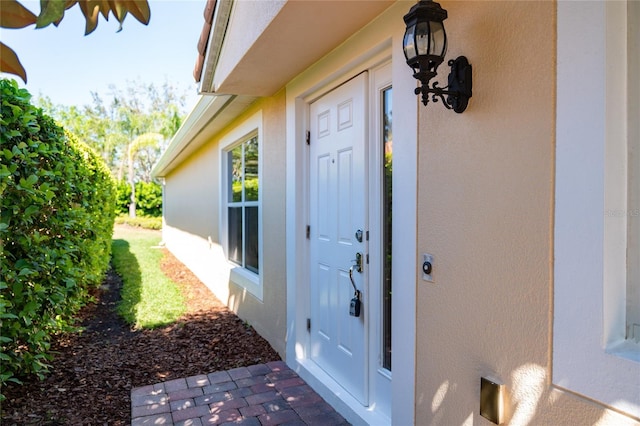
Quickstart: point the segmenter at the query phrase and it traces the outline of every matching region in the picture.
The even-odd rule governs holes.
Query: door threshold
[[[365,407],[330,376],[314,362],[308,359],[296,359],[291,362],[287,361],[288,366],[295,371],[318,394],[352,425],[391,425],[391,419],[382,413],[375,410],[375,406],[369,407]]]

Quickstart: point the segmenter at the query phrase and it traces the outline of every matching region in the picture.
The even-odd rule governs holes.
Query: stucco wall
[[[217,207],[219,195],[219,173],[215,165],[219,164],[218,152],[213,147],[212,143],[199,150],[165,179],[164,196],[164,210],[163,214],[166,226],[178,228],[186,232],[205,239],[210,238],[214,241],[218,241],[218,222],[219,212]]]
[[[165,202],[163,238],[169,249],[184,263],[225,303],[244,320],[250,323],[284,358],[285,348],[286,320],[285,262],[284,251],[275,249],[285,245],[283,230],[285,226],[284,218],[285,190],[284,184],[285,130],[284,120],[285,95],[283,90],[272,97],[263,99],[252,106],[236,120],[196,152],[165,178]],[[262,301],[257,298],[233,281],[231,271],[232,265],[227,261],[223,252],[219,223],[220,213],[219,199],[220,173],[219,143],[229,132],[259,111],[262,115],[262,162],[261,166],[263,243],[261,280],[262,290]]]
[[[449,39],[449,57],[465,54],[474,67],[473,97],[468,110],[460,116],[435,103],[419,109],[418,252],[434,254],[434,284],[417,279],[417,344],[416,423],[421,424],[490,424],[479,416],[480,377],[490,377],[507,385],[506,421],[510,424],[630,424],[634,421],[551,385],[552,291],[555,101],[556,4],[552,2],[472,2],[442,1],[450,16],[445,22]]]

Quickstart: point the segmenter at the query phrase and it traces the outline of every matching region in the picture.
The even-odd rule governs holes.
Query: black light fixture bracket
[[[448,87],[438,87],[439,83],[434,81],[429,88],[429,80],[421,80],[422,86],[415,88],[415,95],[422,94],[422,102],[426,107],[430,97],[432,102],[437,103],[439,98],[447,109],[453,109],[456,113],[461,113],[465,110],[472,95],[472,67],[465,56],[459,56],[457,59],[448,61],[451,71],[448,77]],[[416,73],[414,77],[419,78]]]

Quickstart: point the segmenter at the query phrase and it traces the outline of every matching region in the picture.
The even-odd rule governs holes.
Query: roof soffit
[[[239,8],[235,10],[229,24],[221,53],[214,71],[213,84],[215,93],[236,94],[255,96],[269,96],[276,92],[297,75],[343,42],[394,3],[390,0],[361,0],[355,1],[333,0],[326,1],[318,0],[292,0],[287,2],[273,2],[277,6],[271,10],[275,14],[261,31],[251,36],[251,40],[241,39],[244,29],[251,28],[252,23],[245,19]],[[211,61],[207,61],[206,67],[212,67]],[[236,2],[235,8],[239,3],[246,6],[245,2]],[[255,26],[247,32],[255,32]]]

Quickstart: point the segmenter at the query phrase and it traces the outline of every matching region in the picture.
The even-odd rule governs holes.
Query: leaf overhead
[[[85,28],[85,36],[93,32],[97,27],[98,23],[98,19],[101,8],[101,2],[97,1],[83,1],[79,2],[79,6],[85,18],[86,23]],[[107,13],[107,18],[108,16],[108,10]]]
[[[5,43],[0,42],[0,72],[10,73],[21,77],[26,84],[27,78],[26,71],[22,65],[15,52],[10,48],[4,44]]]
[[[138,21],[146,25],[150,22],[150,9],[147,0],[130,0],[128,1],[122,1],[122,3],[125,3],[128,10]]]
[[[127,13],[127,8],[125,2],[116,0],[108,0],[109,5],[113,14],[121,25],[123,23]],[[123,28],[120,24],[120,28],[119,31]]]
[[[2,0],[2,13],[0,13],[0,27],[16,29],[25,27],[35,23],[37,19],[36,15],[26,8],[16,0]]]
[[[69,9],[77,3],[80,1],[78,0],[66,0],[65,6],[65,10]],[[64,13],[59,19],[53,22],[54,26],[58,27],[64,16]]]
[[[100,10],[106,21],[107,20],[109,19],[110,6],[108,0],[95,0],[96,2],[100,4]]]
[[[62,21],[66,10],[78,4],[85,19],[85,35],[92,33],[98,26],[100,13],[108,22],[109,14],[113,14],[120,24],[118,32],[122,30],[122,25],[129,12],[140,22],[146,25],[150,22],[150,11],[148,0],[40,0],[40,12],[37,16],[22,5],[19,0],[1,0],[0,27],[16,29],[25,27],[35,23],[37,29],[46,27],[53,23],[56,27]],[[20,76],[26,83],[26,71],[20,62],[16,53],[6,45],[0,44],[0,71]]]
[[[37,19],[36,24],[36,28],[43,28],[51,24],[51,23],[58,22],[64,17],[64,13],[66,9],[67,0],[40,0],[41,7],[41,11]]]

